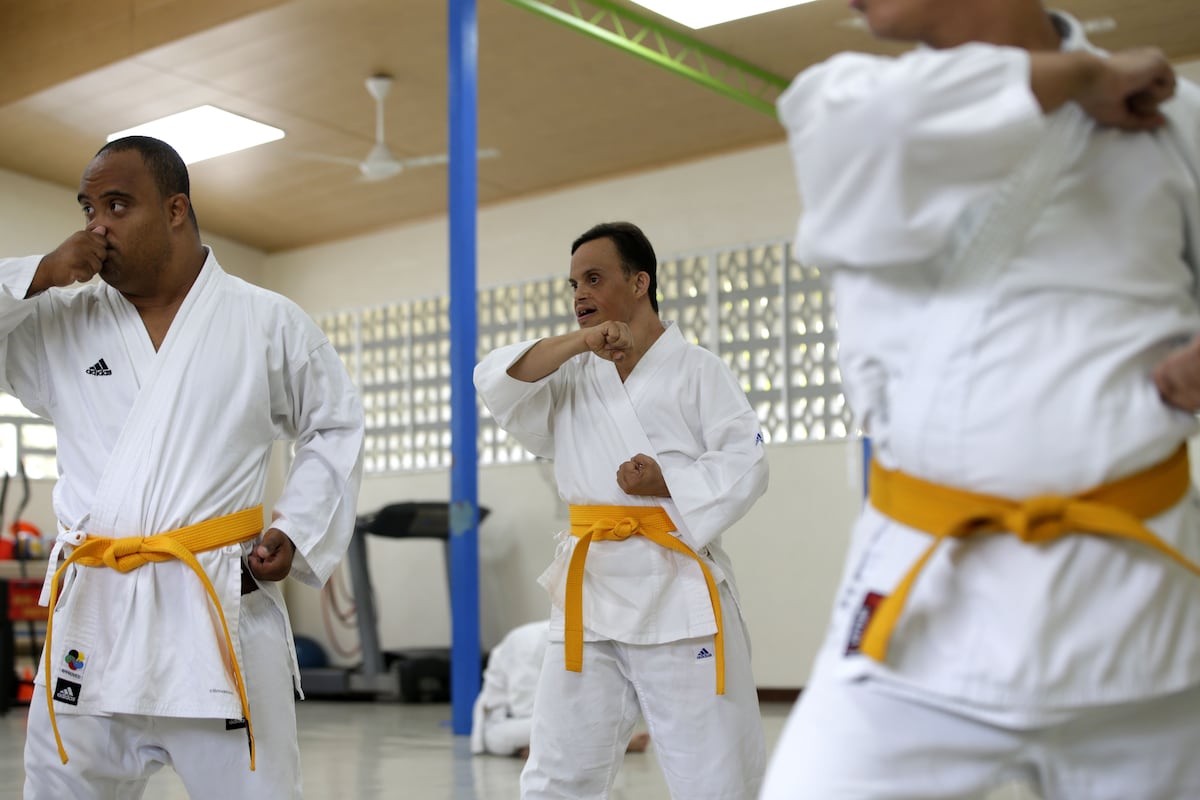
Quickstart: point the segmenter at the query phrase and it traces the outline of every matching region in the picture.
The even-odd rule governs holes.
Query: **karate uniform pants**
[[[521,775],[521,800],[601,800],[609,795],[640,713],[646,725],[673,800],[753,800],[757,795],[765,765],[765,747],[747,636],[738,609],[724,584],[721,589],[725,650],[726,694],[716,695],[713,636],[652,645],[633,645],[610,641],[584,642],[582,673],[564,670],[564,643],[550,641],[536,692],[529,759]]]
[[[1024,784],[1045,800],[1175,800],[1200,797],[1200,687],[1141,701],[1055,713],[1053,723],[1016,728],[994,723],[965,705],[950,706],[941,698],[934,704],[869,680],[848,681],[836,678],[819,665],[786,724],[773,754],[760,800],[981,800],[998,786],[1014,780]]]
[[[242,668],[255,730],[256,770],[250,771],[247,729],[226,730],[226,720],[119,714],[107,716],[57,714],[58,727],[70,761],[62,765],[51,729],[43,686],[38,686],[31,702],[25,751],[25,800],[135,800],[142,797],[149,777],[165,765],[173,766],[193,800],[223,799],[288,800],[302,797],[293,682],[284,619],[265,592],[257,591],[244,595],[238,633],[243,655]]]

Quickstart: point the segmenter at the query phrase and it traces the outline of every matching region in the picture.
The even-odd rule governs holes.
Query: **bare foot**
[[[644,731],[633,735],[626,749],[626,752],[635,753],[643,752],[647,749],[650,739],[649,733]]]

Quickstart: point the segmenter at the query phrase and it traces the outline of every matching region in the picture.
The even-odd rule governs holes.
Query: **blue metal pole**
[[[450,583],[452,643],[451,688],[453,731],[457,736],[470,734],[473,702],[480,688],[481,669],[478,549],[478,518],[477,409],[472,376],[476,358],[477,324],[476,288],[477,140],[477,21],[475,0],[448,0],[449,213],[451,410],[452,455],[451,480]]]

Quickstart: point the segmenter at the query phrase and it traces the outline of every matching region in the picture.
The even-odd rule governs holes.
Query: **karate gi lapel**
[[[978,332],[990,304],[998,297],[990,288],[1024,243],[1028,232],[1051,197],[1057,180],[1078,156],[1092,122],[1078,106],[1067,105],[1048,118],[1040,144],[1004,184],[971,238],[960,247],[936,288],[923,316],[939,324],[922,326],[913,344],[904,396],[896,395],[894,436],[898,439],[913,438],[902,445],[907,452],[920,454],[916,470],[926,474],[940,474],[928,453],[937,453],[941,468],[957,473],[970,455],[962,451],[961,416],[966,408],[967,384],[954,380],[960,360],[968,358],[976,346]],[[937,426],[927,423],[932,419],[942,420]]]
[[[142,482],[130,480],[130,467],[144,460],[152,438],[162,425],[188,424],[188,420],[166,419],[162,409],[172,407],[171,399],[177,391],[181,374],[188,369],[192,354],[204,340],[204,334],[216,306],[217,288],[224,274],[210,252],[204,266],[178,311],[156,354],[137,310],[111,287],[106,287],[120,320],[122,334],[135,363],[139,384],[138,394],[107,462],[96,491],[96,501],[88,517],[94,532],[119,535],[147,535],[161,531],[143,529],[149,521],[141,518],[146,513],[143,494],[154,490]]]
[[[671,336],[672,331],[668,328],[643,356],[626,381],[622,382],[615,366],[610,362],[594,356],[591,360],[591,378],[600,388],[621,440],[621,445],[626,452],[622,461],[627,460],[638,453],[643,453],[657,460],[658,456],[637,413],[634,400],[645,392],[655,390],[654,375],[669,359],[673,346],[681,343],[677,331]]]
[[[613,364],[597,357],[591,359],[592,380],[596,381],[606,399],[607,408],[615,426],[623,452],[619,464],[640,453],[650,456],[661,464],[661,459],[650,439],[636,408],[636,400],[649,392],[661,391],[675,382],[658,379],[659,372],[669,366],[674,355],[678,354],[685,344],[674,323],[667,323],[667,329],[643,356],[627,379],[622,382]],[[623,505],[657,504],[664,508],[681,531],[683,524],[682,516],[671,499],[624,495]]]

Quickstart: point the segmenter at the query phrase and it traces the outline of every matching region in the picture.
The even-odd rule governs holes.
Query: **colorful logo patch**
[[[73,671],[78,671],[84,668],[85,658],[84,654],[80,651],[72,649],[66,655],[64,660],[68,667]]]

